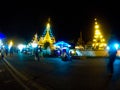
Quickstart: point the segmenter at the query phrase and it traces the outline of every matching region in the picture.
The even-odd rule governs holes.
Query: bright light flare
[[[110,49],[108,45],[106,49],[109,50]]]
[[[117,44],[114,44],[114,46],[117,50],[119,48],[119,44],[115,43]]]
[[[21,44],[20,45],[19,43],[18,48],[21,52],[24,47],[25,49],[25,45]]]
[[[0,41],[0,46],[4,45],[3,44],[1,38]]]
[[[118,51],[119,47],[119,44],[116,43],[112,46],[115,47]],[[107,50],[110,50],[110,48],[111,47],[107,46]]]
[[[32,43],[32,47],[35,48],[37,47],[37,43]]]
[[[99,27],[99,25],[95,25],[95,28],[98,29]]]
[[[50,25],[51,24],[47,23],[47,29],[50,29]]]
[[[11,40],[8,46],[9,46],[9,50],[13,45],[13,42]]]

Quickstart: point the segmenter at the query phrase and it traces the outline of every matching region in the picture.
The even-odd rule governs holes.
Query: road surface
[[[43,58],[39,61],[35,61],[34,58],[34,56],[30,56],[21,54],[15,55],[11,57],[10,56],[6,57],[6,59],[12,66],[29,80],[34,82],[39,86],[45,89],[50,90],[120,90],[120,60],[118,59],[117,58],[114,64],[115,72],[115,73],[112,78],[110,78],[107,76],[106,69],[106,65],[108,61],[108,59],[106,58],[90,58],[74,59],[71,61],[63,61],[59,58],[49,57]]]

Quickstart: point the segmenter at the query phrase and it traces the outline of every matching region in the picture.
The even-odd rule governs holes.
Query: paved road
[[[0,58],[0,90],[24,90],[24,89],[13,77],[9,72],[6,67],[4,63],[3,64],[3,60],[2,62]]]
[[[118,59],[117,58],[114,64],[115,64],[115,73],[113,77],[111,78],[108,77],[106,73],[106,66],[108,59],[106,58],[88,58],[84,59],[84,58],[79,60],[67,61],[66,62],[61,60],[60,58],[44,58],[39,61],[35,61],[33,56],[29,56],[20,54],[12,57],[8,57],[6,58],[8,62],[10,62],[12,66],[13,66],[19,71],[26,76],[31,80],[32,80],[41,86],[49,90],[88,90],[120,90],[120,60]]]

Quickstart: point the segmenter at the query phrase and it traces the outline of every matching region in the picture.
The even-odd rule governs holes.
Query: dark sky
[[[57,40],[77,40],[80,34],[80,30],[83,34],[83,38],[85,42],[89,41],[92,38],[94,31],[93,27],[94,23],[94,18],[96,18],[97,16],[98,21],[101,25],[101,30],[102,32],[105,36],[110,34],[111,32],[116,35],[117,38],[120,39],[120,35],[119,31],[120,27],[120,16],[119,11],[120,13],[119,4],[116,3],[118,2],[106,2],[102,1],[98,0],[100,1],[95,1],[87,2],[89,1],[83,2],[64,2],[50,2],[44,1],[46,2],[32,3],[31,1],[29,5],[26,1],[23,5],[23,3],[8,2],[8,3],[1,4],[0,13],[0,32],[4,33],[9,39],[9,37],[13,37],[20,38],[26,40],[31,40],[33,36],[36,32],[40,35],[42,34],[48,18],[50,17],[51,18],[51,22],[52,28],[53,33]]]

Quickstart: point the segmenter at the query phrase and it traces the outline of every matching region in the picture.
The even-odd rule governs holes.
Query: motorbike
[[[65,53],[64,52],[61,56],[62,61],[71,61],[72,60],[70,55],[69,55]]]

